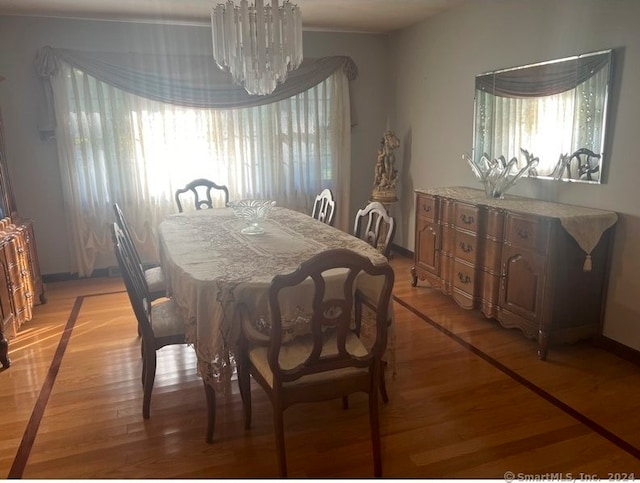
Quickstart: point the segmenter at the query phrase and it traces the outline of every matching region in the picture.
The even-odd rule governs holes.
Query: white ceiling
[[[223,0],[0,0],[0,14],[130,21],[198,24],[209,23],[210,9]],[[442,11],[473,0],[292,0],[301,8],[304,30],[311,30],[386,33],[418,23],[430,16]]]

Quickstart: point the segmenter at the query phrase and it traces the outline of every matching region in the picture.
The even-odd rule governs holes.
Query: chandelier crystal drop
[[[299,67],[303,59],[302,38],[302,19],[300,10],[297,5],[292,4],[287,0],[280,6],[277,0],[272,0],[271,5],[264,6],[263,0],[255,0],[255,4],[250,6],[247,0],[241,0],[239,6],[235,6],[234,1],[230,0],[225,3],[219,4],[212,9],[211,14],[213,49],[213,57],[219,67],[230,72],[234,83],[243,86],[250,95],[268,95],[274,91],[278,83],[284,82],[288,72]]]

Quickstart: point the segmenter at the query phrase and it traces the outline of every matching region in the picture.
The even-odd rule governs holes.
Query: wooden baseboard
[[[595,341],[596,345],[616,355],[621,358],[640,366],[640,351],[632,348],[612,339],[602,335],[596,338]]]
[[[65,273],[43,274],[42,277],[44,283],[62,282],[74,280],[78,280],[80,278],[77,273],[70,273]],[[110,272],[108,268],[103,269],[95,269],[89,278],[110,277]]]
[[[77,273],[55,273],[53,274],[48,274],[42,275],[43,281],[44,283],[55,282],[62,282],[66,281],[77,280],[80,278]],[[90,276],[85,278],[121,277],[119,266],[112,266],[107,268],[95,269]],[[157,264],[149,263],[143,263],[144,270],[158,266]]]
[[[412,259],[414,258],[414,253],[411,251],[403,247],[401,247],[392,243],[391,248],[392,252],[404,257]]]

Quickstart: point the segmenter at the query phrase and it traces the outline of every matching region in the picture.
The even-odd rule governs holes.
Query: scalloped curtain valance
[[[547,96],[558,94],[573,89],[593,76],[603,68],[609,65],[611,55],[607,52],[597,55],[593,55],[516,69],[493,72],[476,77],[476,89],[488,92],[501,97],[516,97],[521,98]]]
[[[60,62],[64,62],[83,71],[101,81],[127,92],[146,98],[171,104],[197,108],[227,109],[259,106],[289,98],[313,87],[326,79],[338,69],[343,69],[349,80],[357,78],[357,67],[350,57],[334,56],[315,59],[305,59],[299,68],[289,73],[286,81],[278,86],[272,94],[267,96],[257,96],[248,94],[243,87],[233,84],[231,75],[218,67],[212,57],[207,55],[172,55],[104,52],[90,52],[55,48],[47,46],[38,50],[34,63],[36,71],[43,84],[46,106],[39,122],[39,131],[52,134],[55,130],[54,106],[50,78],[58,72]]]

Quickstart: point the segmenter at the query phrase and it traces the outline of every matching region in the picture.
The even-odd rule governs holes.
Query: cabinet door
[[[439,270],[440,258],[441,229],[438,217],[439,216],[438,201],[436,197],[417,192],[416,199],[414,264],[411,269],[412,281],[412,286],[416,287],[418,279],[427,280],[433,286],[440,286],[441,282]]]
[[[500,306],[528,320],[536,323],[540,321],[545,279],[545,259],[544,255],[512,246],[505,245],[503,249],[500,294]]]
[[[438,276],[438,266],[439,262],[438,249],[439,251],[438,242],[439,238],[438,233],[439,226],[433,221],[428,220],[424,218],[418,218],[416,230],[416,263],[417,267]]]

